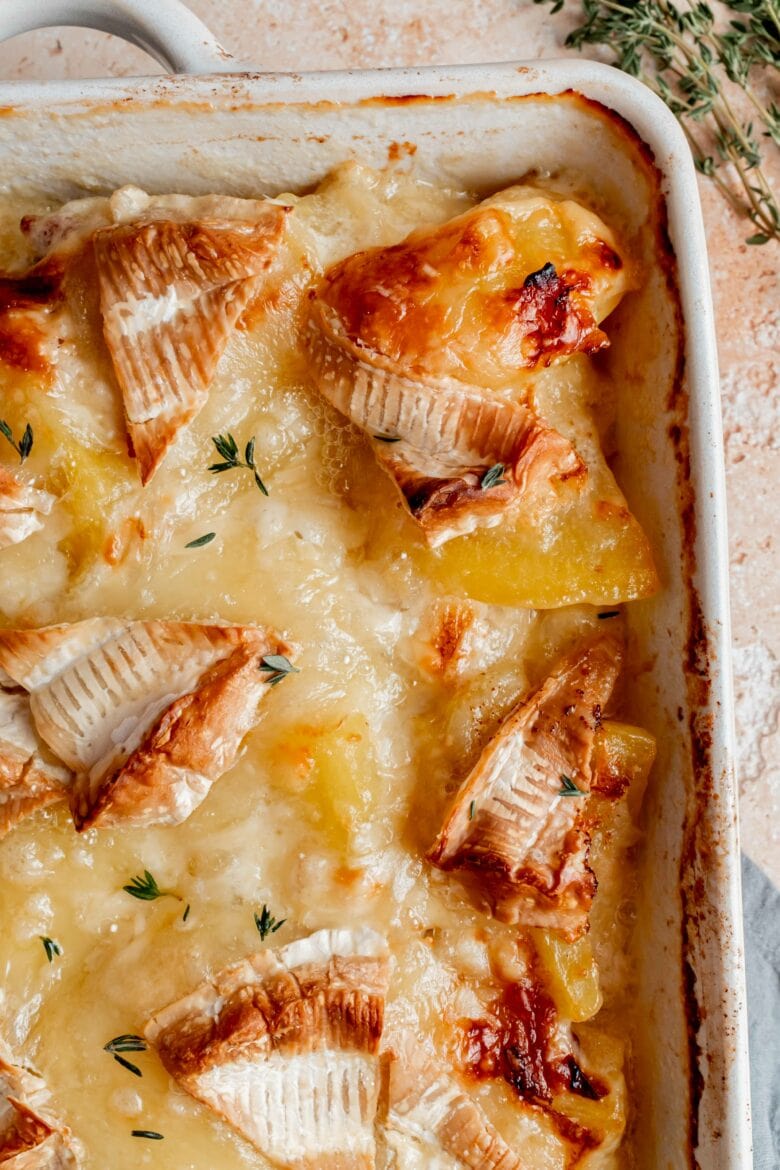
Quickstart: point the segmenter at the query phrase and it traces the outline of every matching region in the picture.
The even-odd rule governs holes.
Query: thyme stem
[[[570,33],[565,43],[579,49],[586,44],[605,45],[614,52],[618,66],[643,82],[660,95],[679,120],[687,136],[698,170],[712,180],[730,206],[753,222],[759,232],[746,241],[755,245],[780,239],[780,212],[776,195],[762,167],[761,139],[780,144],[780,106],[762,101],[751,79],[753,70],[780,66],[780,6],[776,0],[725,0],[725,7],[731,18],[723,31],[706,0],[696,0],[679,7],[671,0],[582,0],[584,22]],[[759,122],[757,127],[741,118],[733,103],[731,85],[741,90]],[[709,130],[716,150],[709,154],[690,124],[701,124]],[[538,3],[551,3],[553,13],[561,10],[566,0],[534,0]]]

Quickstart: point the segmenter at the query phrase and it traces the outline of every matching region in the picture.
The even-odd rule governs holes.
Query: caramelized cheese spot
[[[549,202],[522,189],[516,197],[511,189],[434,230],[419,230],[399,245],[356,253],[329,270],[317,296],[338,319],[347,339],[368,353],[379,355],[403,376],[450,376],[476,385],[496,386],[511,379],[516,372],[576,351],[593,352],[607,344],[606,335],[596,326],[604,307],[604,285],[618,284],[606,303],[610,306],[624,284],[623,265],[614,247],[597,236],[603,225],[574,204]],[[533,230],[541,217],[548,232],[550,252],[544,263],[534,268]],[[582,240],[575,232],[581,218],[586,221]]]
[[[423,667],[432,674],[446,677],[456,674],[464,640],[474,621],[474,610],[470,605],[454,600],[440,602],[435,608],[433,615],[434,627],[427,646],[423,661]]]
[[[0,359],[8,365],[25,372],[51,375],[51,363],[45,352],[46,333],[43,323],[47,315],[64,300],[63,283],[64,268],[60,261],[53,259],[44,261],[29,272],[18,277],[0,276]]]

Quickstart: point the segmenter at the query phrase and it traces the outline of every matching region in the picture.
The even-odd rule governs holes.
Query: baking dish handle
[[[175,73],[203,74],[235,71],[237,67],[231,55],[221,47],[205,25],[179,0],[32,0],[2,0],[0,7],[0,41],[37,28],[60,26],[76,26],[96,29],[116,35],[136,45],[154,57],[165,69]]]

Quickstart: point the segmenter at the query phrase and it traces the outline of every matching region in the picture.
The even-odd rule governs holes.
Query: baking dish
[[[694,169],[680,129],[665,107],[642,86],[609,67],[581,60],[432,69],[292,75],[241,73],[208,32],[177,3],[124,3],[52,1],[35,4],[7,3],[0,13],[0,37],[40,23],[88,23],[124,35],[185,76],[122,81],[4,85],[0,94],[0,149],[8,191],[40,191],[58,200],[134,182],[152,191],[227,191],[242,195],[308,188],[344,158],[414,166],[421,176],[488,192],[529,173],[576,173],[630,224],[653,222],[649,302],[660,321],[657,364],[632,373],[632,393],[623,413],[620,447],[643,451],[645,458],[619,465],[619,477],[656,546],[665,588],[657,599],[634,606],[634,660],[648,663],[631,683],[634,704],[641,704],[664,746],[648,811],[637,1013],[649,1020],[654,1043],[636,1054],[642,1095],[635,1145],[641,1167],[743,1168],[750,1164],[746,1044],[730,668],[724,487],[716,356],[705,247]],[[622,347],[628,369],[628,337]]]

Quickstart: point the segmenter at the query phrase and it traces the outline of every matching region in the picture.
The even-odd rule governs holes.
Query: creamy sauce
[[[583,632],[598,628],[597,609],[584,604],[546,613],[477,603],[459,667],[443,676],[424,667],[438,602],[449,595],[446,579],[419,569],[428,554],[363,440],[311,391],[295,340],[300,288],[317,269],[362,246],[399,241],[414,226],[443,221],[472,204],[468,195],[349,166],[313,194],[294,200],[288,282],[250,331],[235,333],[202,413],[179,437],[150,486],[141,490],[135,466],[126,456],[121,411],[89,307],[64,337],[59,381],[48,389],[37,376],[0,369],[2,411],[16,429],[29,419],[37,439],[24,471],[61,497],[40,533],[0,553],[3,623],[28,626],[107,615],[269,623],[301,647],[299,671],[271,690],[239,762],[184,824],[171,828],[92,830],[78,837],[64,808],[39,813],[0,843],[2,906],[2,1032],[15,1051],[44,1073],[57,1113],[79,1137],[87,1170],[224,1170],[267,1165],[263,1158],[168,1077],[152,1052],[130,1056],[144,1074],[137,1079],[102,1049],[119,1033],[140,1033],[150,1014],[258,946],[285,943],[322,927],[370,925],[388,936],[394,963],[386,1028],[410,1028],[425,1045],[451,1059],[460,1020],[477,1016],[496,995],[496,954],[510,967],[517,933],[474,910],[459,884],[423,861],[449,800],[503,714]],[[629,815],[620,809],[594,850],[600,882],[592,932],[605,1002],[597,1027],[576,1025],[592,1067],[619,1085],[620,1039],[629,1032],[631,883],[622,850],[634,840]],[[609,426],[608,387],[597,426],[591,413],[592,383],[587,360],[573,360],[561,378],[548,371],[535,387],[554,424],[572,438],[599,478],[610,479],[598,442]],[[533,1170],[565,1170],[565,1146],[543,1112],[524,1105],[500,1079],[470,1085],[490,1119]],[[212,437],[230,430],[241,447],[254,435],[256,465],[271,494],[262,497],[246,470],[211,475]],[[25,256],[15,225],[30,202],[2,210],[2,257],[6,267]],[[137,902],[121,888],[146,868],[172,897]],[[265,903],[284,926],[262,944],[253,919]],[[432,1165],[399,1138],[398,1170]],[[624,1156],[597,1151],[582,1165],[616,1168]],[[55,938],[63,954],[47,963],[40,936]],[[132,1138],[131,1129],[159,1130],[161,1143]],[[217,538],[199,549],[186,544],[212,530]],[[0,460],[14,467],[14,452],[4,445]]]

